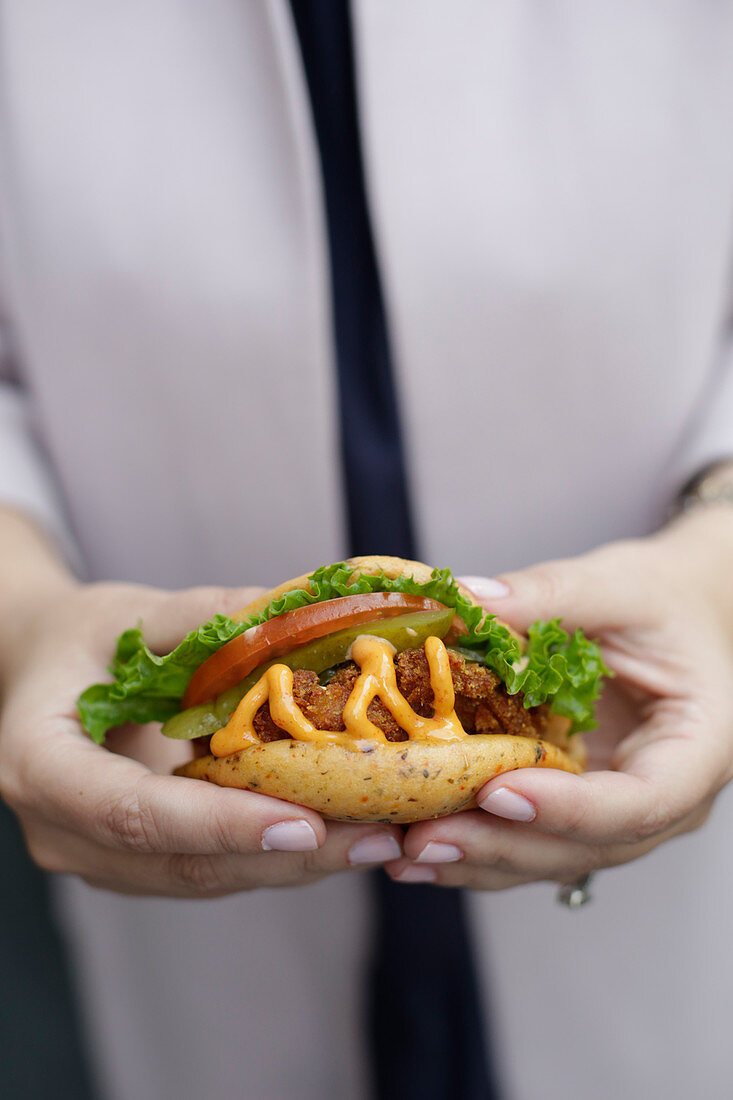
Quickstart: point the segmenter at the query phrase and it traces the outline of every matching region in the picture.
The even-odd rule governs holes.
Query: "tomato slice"
[[[183,698],[183,709],[214,700],[223,692],[239,683],[261,664],[289,653],[298,647],[336,631],[378,619],[388,618],[414,611],[443,611],[443,605],[432,599],[400,593],[371,593],[337,598],[299,608],[252,627],[223,646],[200,666],[192,676]]]

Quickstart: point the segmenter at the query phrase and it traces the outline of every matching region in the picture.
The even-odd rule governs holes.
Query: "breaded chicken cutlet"
[[[528,709],[523,706],[522,697],[509,695],[500,679],[484,665],[467,660],[460,654],[449,650],[449,663],[456,697],[455,710],[467,733],[497,733],[553,740],[547,733],[549,709],[546,705]],[[319,729],[330,731],[344,731],[343,710],[361,671],[354,662],[347,662],[338,668],[327,683],[322,684],[315,672],[296,670],[293,675],[293,697],[305,717]],[[406,650],[396,655],[395,665],[398,688],[416,713],[427,718],[433,714],[433,693],[424,648]],[[407,740],[407,735],[381,700],[377,697],[369,705],[366,716],[393,742]],[[265,703],[256,713],[253,725],[261,741],[269,742],[287,738],[287,734],[275,724],[270,713],[269,704]]]

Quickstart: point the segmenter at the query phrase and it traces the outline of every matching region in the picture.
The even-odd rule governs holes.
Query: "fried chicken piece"
[[[315,673],[297,669],[293,675],[293,698],[306,718],[318,729],[339,732],[344,730],[343,714],[344,708],[360,673],[358,666],[350,661],[334,675],[327,685],[321,685]],[[405,740],[407,736],[380,699],[376,697],[367,709],[367,717],[384,732],[388,740],[396,741]],[[258,737],[263,741],[271,741],[289,737],[273,722],[267,702],[256,713],[253,724]]]
[[[455,709],[465,730],[470,733],[501,733],[538,738],[547,724],[547,707],[524,709],[521,695],[510,696],[498,676],[482,665],[467,661],[459,654],[449,651],[450,668],[456,695]],[[359,667],[351,661],[340,669],[326,685],[321,685],[315,673],[297,669],[293,675],[293,696],[304,715],[318,730],[344,731],[343,710],[359,675]],[[395,657],[396,678],[399,689],[415,712],[425,717],[433,716],[433,693],[424,648],[405,650]],[[367,709],[367,717],[382,730],[389,741],[402,741],[408,738],[380,698],[375,698]],[[254,727],[262,742],[267,742],[288,737],[274,722],[266,702],[255,714]]]
[[[470,733],[503,733],[536,738],[538,731],[533,711],[525,709],[521,695],[510,696],[499,677],[485,666],[465,660],[461,655],[449,650],[449,662],[456,698],[456,711],[465,730]],[[399,654],[395,660],[398,686],[416,712],[425,715],[432,715],[433,691],[430,683],[428,662],[423,649],[411,649]]]

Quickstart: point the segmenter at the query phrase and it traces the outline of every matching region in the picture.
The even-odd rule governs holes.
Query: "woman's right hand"
[[[214,896],[260,887],[304,884],[351,867],[378,864],[401,854],[401,831],[392,825],[325,823],[316,812],[266,796],[169,775],[172,768],[190,757],[190,746],[161,737],[157,726],[123,727],[108,738],[111,749],[95,745],[81,729],[76,709],[77,696],[88,684],[109,678],[106,670],[119,632],[141,620],[150,647],[161,653],[173,648],[186,632],[218,612],[231,613],[254,598],[260,590],[192,589],[176,593],[123,584],[82,585],[58,577],[31,598],[15,599],[0,648],[3,707],[0,723],[0,794],[20,818],[31,855],[44,869],[78,874],[93,885],[121,892],[191,897]]]

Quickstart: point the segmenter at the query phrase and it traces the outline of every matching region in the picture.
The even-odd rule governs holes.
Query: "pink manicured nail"
[[[394,876],[397,881],[405,883],[424,883],[435,882],[438,876],[432,867],[425,866],[421,867],[413,864],[406,867],[398,874]]]
[[[462,583],[476,596],[478,600],[492,600],[508,596],[510,593],[510,588],[503,582],[494,578],[468,576],[459,578]]]
[[[316,835],[311,825],[306,820],[288,820],[276,823],[266,828],[262,836],[262,850],[267,851],[273,850],[290,852],[315,850],[319,847]]]
[[[441,842],[429,842],[416,858],[416,862],[425,863],[432,863],[451,862],[459,860],[463,857],[463,853],[460,848],[452,844]]]
[[[527,799],[515,792],[507,788],[500,787],[494,790],[479,801],[480,808],[499,817],[516,821],[532,821],[536,816],[536,807]]]
[[[360,839],[353,844],[348,853],[348,859],[350,864],[382,863],[394,859],[399,858],[402,853],[401,848],[395,837],[389,835],[377,834]]]

